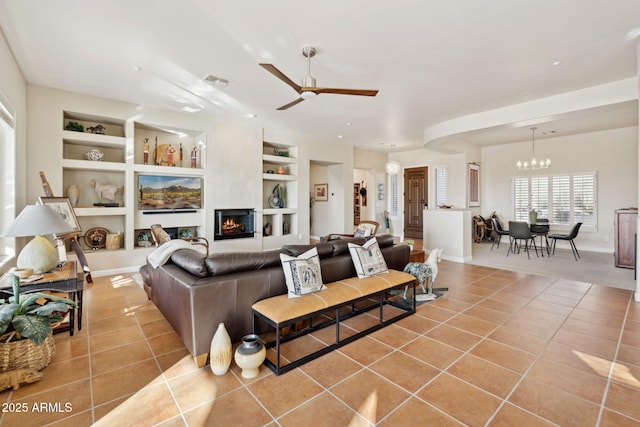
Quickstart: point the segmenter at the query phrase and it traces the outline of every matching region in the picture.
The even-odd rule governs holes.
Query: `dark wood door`
[[[405,169],[404,180],[404,237],[422,239],[423,237],[423,208],[427,205],[428,195],[428,167],[418,167]]]

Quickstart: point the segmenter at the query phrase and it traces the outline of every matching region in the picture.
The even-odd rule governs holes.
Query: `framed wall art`
[[[77,232],[77,233],[81,232],[81,228],[76,216],[73,208],[70,201],[67,197],[47,197],[41,196],[39,199],[40,203],[49,206],[60,215],[61,218],[72,228],[74,233]]]
[[[480,207],[480,165],[476,163],[468,163],[468,207]]]
[[[328,184],[314,184],[314,200],[317,201],[328,201]]]

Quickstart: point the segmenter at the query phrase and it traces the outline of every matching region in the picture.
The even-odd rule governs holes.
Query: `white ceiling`
[[[323,140],[335,140],[342,134],[344,142],[369,149],[391,151],[422,147],[424,129],[447,120],[637,76],[636,33],[640,27],[640,0],[398,0],[390,2],[363,0],[269,0],[222,1],[218,0],[93,0],[0,0],[0,27],[29,83],[156,107],[178,110],[187,107],[200,110],[197,114],[254,121],[265,127],[280,126]],[[637,101],[563,116],[539,126],[537,137],[555,129],[555,136],[638,124]],[[379,90],[376,98],[325,94],[281,112],[275,109],[298,98],[291,88],[257,65],[262,62],[273,64],[298,84],[306,72],[306,59],[300,54],[303,46],[314,46],[318,51],[310,66],[319,86]],[[458,135],[457,140],[483,145],[529,140],[531,125],[509,126]],[[207,73],[230,80],[227,86],[219,89],[201,81]]]

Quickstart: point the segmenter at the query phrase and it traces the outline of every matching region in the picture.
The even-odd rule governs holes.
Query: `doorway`
[[[417,167],[415,168],[409,168],[405,169],[404,178],[404,234],[405,238],[423,239],[423,209],[427,206],[428,196],[428,167]]]

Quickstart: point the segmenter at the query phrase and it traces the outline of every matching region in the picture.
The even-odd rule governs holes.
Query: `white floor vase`
[[[210,350],[210,365],[212,372],[216,375],[224,375],[228,370],[230,366],[232,358],[232,344],[228,333],[223,323],[219,323],[217,330],[213,337]]]

